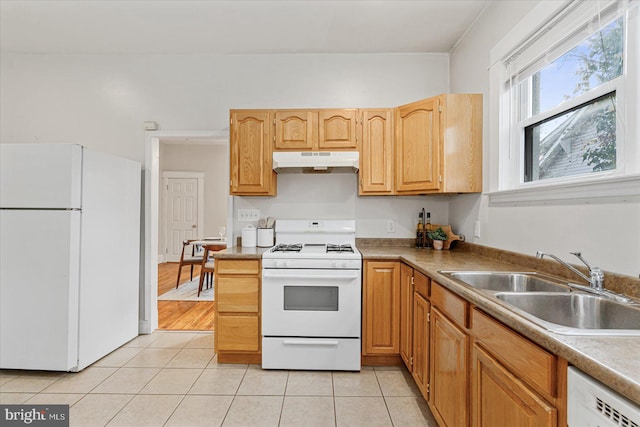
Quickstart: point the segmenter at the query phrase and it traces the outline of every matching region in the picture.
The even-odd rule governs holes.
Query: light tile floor
[[[0,370],[0,404],[70,404],[70,426],[243,426],[350,426],[438,426],[409,373],[403,368],[390,367],[378,368],[364,367],[360,373],[313,371],[266,371],[255,365],[219,364],[213,352],[213,333],[159,331],[149,335],[140,336],[79,373],[70,373]]]

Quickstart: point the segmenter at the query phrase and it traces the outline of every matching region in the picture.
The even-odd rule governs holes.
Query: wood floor
[[[207,301],[158,301],[158,328],[164,330],[205,330],[210,331],[215,330],[215,323],[214,319],[215,311],[215,302]],[[178,263],[164,263],[158,265],[158,296],[170,290],[175,288],[178,268]],[[184,266],[182,271],[180,284],[190,280],[190,266]],[[196,266],[193,273],[194,277],[199,275],[200,267]]]

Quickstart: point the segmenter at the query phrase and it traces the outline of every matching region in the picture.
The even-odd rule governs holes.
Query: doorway
[[[161,172],[166,170],[166,151],[172,151],[173,170],[188,171],[194,162],[181,154],[181,147],[208,145],[217,146],[220,151],[219,157],[224,160],[215,167],[219,175],[213,185],[209,183],[206,170],[204,186],[205,196],[218,184],[223,190],[217,198],[217,208],[212,209],[208,208],[206,197],[204,204],[204,220],[198,224],[200,237],[205,237],[210,234],[215,236],[220,225],[226,226],[228,236],[233,236],[233,197],[228,195],[229,177],[229,130],[221,131],[151,131],[145,133],[145,160],[144,179],[145,185],[144,252],[144,286],[140,292],[141,308],[140,333],[150,333],[158,328],[158,292],[162,280],[175,285],[178,264],[164,263],[166,254],[164,250],[166,229],[161,229],[164,201],[162,190]],[[215,210],[222,213],[218,217],[221,224],[210,223],[208,229],[209,213]],[[179,301],[172,304],[177,307],[200,303],[192,301]],[[191,325],[183,329],[194,329]],[[188,281],[190,275],[184,275]],[[206,162],[211,159],[201,159]],[[170,146],[170,150],[163,149]],[[188,316],[178,315],[182,318]]]

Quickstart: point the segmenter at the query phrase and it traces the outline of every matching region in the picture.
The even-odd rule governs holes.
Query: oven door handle
[[[357,279],[358,277],[357,273],[349,275],[346,274],[342,275],[315,275],[293,274],[290,275],[286,274],[276,274],[265,272],[263,272],[262,276],[263,278],[286,279],[307,279],[330,280],[350,280]]]
[[[339,341],[335,340],[286,340],[282,340],[284,345],[292,345],[309,346],[313,345],[318,346],[318,345],[323,346],[338,346]]]

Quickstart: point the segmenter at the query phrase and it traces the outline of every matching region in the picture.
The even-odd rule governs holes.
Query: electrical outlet
[[[474,230],[473,234],[475,238],[480,238],[480,221],[478,220],[476,220],[474,224]]]
[[[396,226],[395,221],[391,220],[387,220],[387,233],[395,233],[396,231]]]
[[[260,210],[258,209],[238,209],[237,214],[237,218],[239,222],[251,222],[258,221],[260,217]]]

